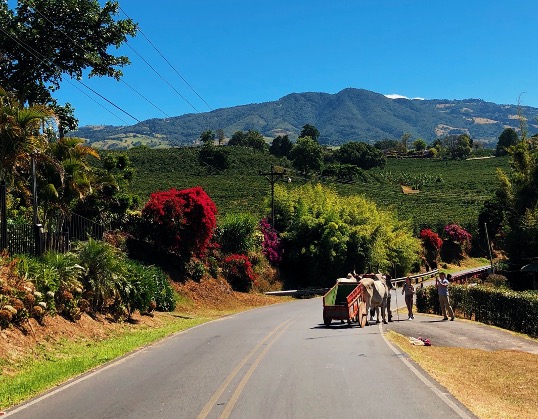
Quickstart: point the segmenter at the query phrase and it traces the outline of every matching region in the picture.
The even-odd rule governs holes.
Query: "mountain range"
[[[428,143],[443,136],[466,133],[474,140],[483,142],[488,146],[494,146],[503,129],[509,127],[520,130],[520,118],[524,118],[528,136],[538,132],[538,108],[514,105],[503,105],[476,99],[454,100],[435,99],[431,100],[398,98],[393,99],[381,94],[362,89],[348,88],[334,94],[309,92],[289,94],[275,101],[223,108],[204,113],[190,114],[164,119],[151,119],[129,126],[84,126],[70,135],[84,138],[97,147],[108,149],[127,148],[138,145],[147,145],[151,147],[165,147],[190,145],[195,144],[202,132],[209,129],[215,132],[221,128],[228,139],[236,131],[257,130],[268,138],[288,134],[293,141],[306,124],[314,125],[320,132],[319,142],[328,145],[337,145],[351,141],[364,141],[372,143],[384,139],[400,139],[404,133],[409,133],[412,139],[422,138]]]

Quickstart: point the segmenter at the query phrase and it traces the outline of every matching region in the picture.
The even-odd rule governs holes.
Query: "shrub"
[[[439,251],[443,243],[442,239],[434,232],[430,229],[424,229],[420,231],[419,236],[422,241],[423,247],[425,251],[425,257],[427,262],[430,267],[436,268],[440,255]]]
[[[283,248],[282,243],[278,235],[278,232],[270,225],[266,218],[260,220],[258,228],[262,232],[263,236],[262,247],[263,254],[267,257],[268,261],[273,265],[277,265],[282,261]]]
[[[450,285],[450,298],[453,309],[464,317],[517,332],[528,334],[533,337],[538,337],[538,323],[536,319],[538,315],[538,293],[530,291],[518,292],[502,288],[497,288],[477,286]],[[418,290],[416,296],[416,303],[417,311],[427,313],[438,312],[439,305],[436,287],[430,286]]]
[[[124,256],[116,249],[112,246],[104,242],[94,240],[90,238],[88,241],[78,243],[76,250],[79,260],[80,265],[84,268],[84,273],[82,277],[82,281],[85,293],[91,305],[91,309],[95,312],[110,312],[116,319],[125,308],[124,301],[130,292],[131,287],[126,278],[127,271],[127,267]]]
[[[137,309],[143,314],[150,313],[154,310],[163,311],[172,311],[175,309],[176,301],[174,292],[164,272],[159,268],[152,266],[145,266],[136,261],[128,260],[127,263],[128,270],[127,275],[132,286],[133,291],[132,296],[128,301],[128,310],[130,315]]]
[[[224,259],[223,264],[223,274],[234,290],[247,293],[255,282],[255,275],[252,268],[252,265],[247,255],[232,254]]]
[[[444,234],[446,238],[443,243],[442,252],[442,256],[443,260],[450,263],[455,262],[457,263],[463,259],[465,255],[470,249],[472,237],[471,234],[457,224],[450,224],[445,226],[444,230]]]
[[[504,275],[494,274],[489,274],[484,281],[485,283],[489,283],[495,287],[500,288],[505,287],[503,288],[508,288],[508,280]]]
[[[216,217],[217,209],[214,203],[201,187],[197,187],[179,191],[173,188],[167,191],[152,193],[148,202],[142,211],[142,235],[149,239],[158,247],[164,248],[180,255],[187,260],[193,255],[199,256],[203,255],[207,248],[213,235],[216,224]]]
[[[334,279],[345,275],[354,269],[358,272],[364,272],[369,269],[393,270],[393,262],[399,272],[409,272],[419,259],[420,243],[418,239],[413,237],[410,227],[407,223],[399,221],[394,214],[388,211],[378,210],[375,204],[360,196],[341,197],[332,189],[324,187],[318,184],[289,189],[275,185],[275,218],[280,219],[285,227],[282,237],[286,251],[282,263],[282,269],[287,270],[290,276],[297,279],[296,286],[326,286],[334,284]]]
[[[217,230],[216,239],[223,253],[247,254],[259,245],[259,241],[256,235],[256,230],[257,222],[255,217],[249,214],[244,213],[236,214],[231,213],[225,215],[220,222]]]

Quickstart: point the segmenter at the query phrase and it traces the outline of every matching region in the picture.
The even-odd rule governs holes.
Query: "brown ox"
[[[379,315],[380,308],[381,310],[382,319],[384,324],[387,324],[386,317],[386,310],[388,291],[385,281],[381,279],[381,275],[371,275],[364,275],[362,279],[359,282],[361,289],[362,299],[366,304],[366,312],[368,313],[370,308],[375,308],[377,317],[376,319],[376,323],[380,323]]]

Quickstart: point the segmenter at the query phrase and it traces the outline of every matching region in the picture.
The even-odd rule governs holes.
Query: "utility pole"
[[[494,271],[494,268],[492,256],[491,245],[489,238],[488,230],[487,227],[487,223],[484,223],[484,225],[486,236],[488,247],[490,261],[491,267],[491,272],[493,275]]]
[[[282,167],[278,166],[271,165],[271,172],[265,173],[259,170],[259,175],[263,176],[270,182],[271,186],[271,225],[274,229],[274,220],[275,216],[274,211],[274,186],[276,182],[284,177],[287,173],[286,169]]]

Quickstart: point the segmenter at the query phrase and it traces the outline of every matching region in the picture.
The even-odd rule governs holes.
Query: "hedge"
[[[481,286],[450,285],[450,303],[457,314],[465,318],[496,326],[513,331],[527,334],[532,337],[538,337],[538,292],[534,291],[519,292],[506,289]],[[440,309],[437,290],[433,285],[417,290],[416,299],[417,312],[440,314]]]

